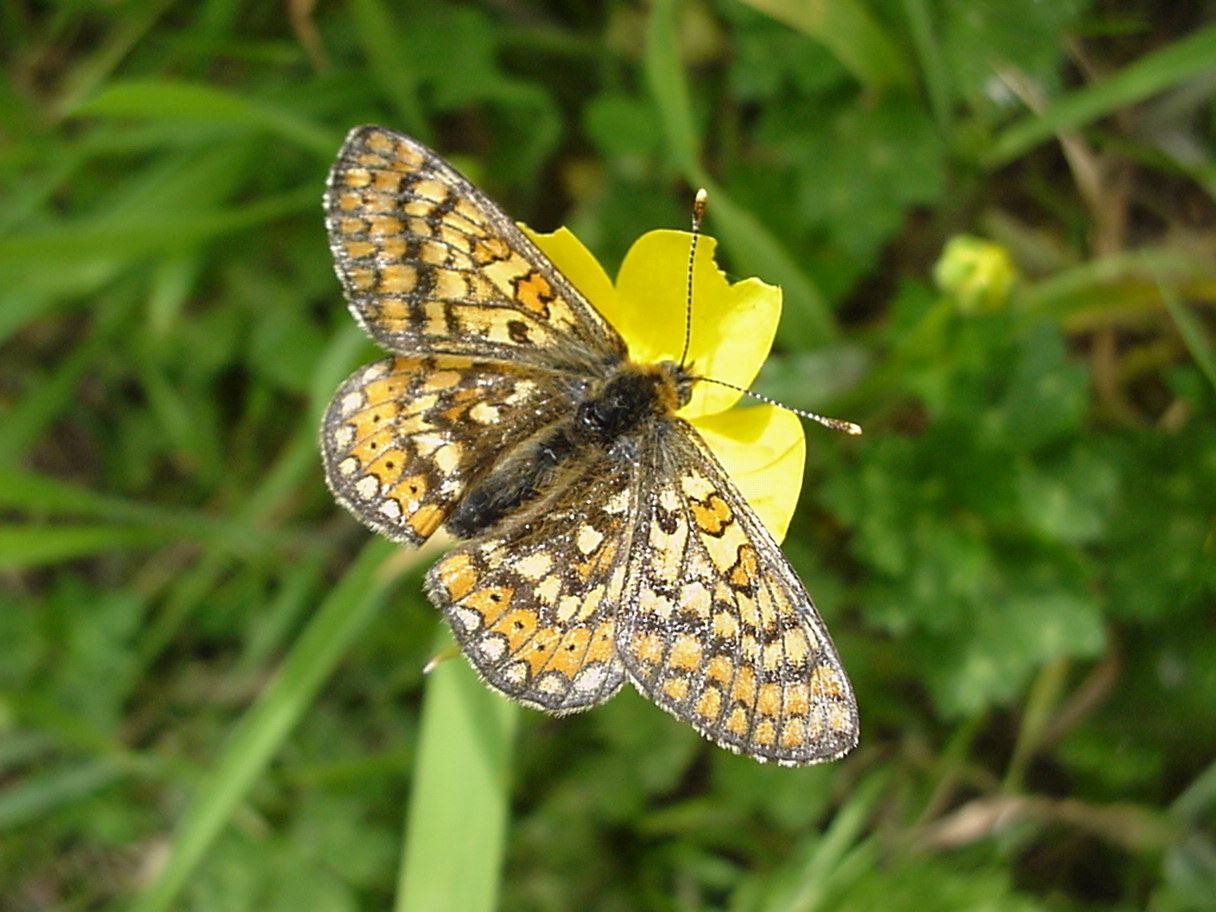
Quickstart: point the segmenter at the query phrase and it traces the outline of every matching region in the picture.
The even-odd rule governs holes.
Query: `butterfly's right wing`
[[[324,202],[331,249],[352,313],[369,334],[388,350],[406,355],[451,354],[570,370],[594,371],[622,358],[627,350],[620,336],[548,259],[498,207],[432,151],[408,137],[381,127],[363,126],[350,132],[330,174]]]
[[[466,358],[438,357],[390,357],[359,369],[341,385],[325,412],[321,435],[325,478],[337,500],[367,526],[395,541],[416,545],[428,538],[443,522],[467,488],[487,470],[500,453],[573,408],[572,389],[560,375],[495,363],[487,365]]]

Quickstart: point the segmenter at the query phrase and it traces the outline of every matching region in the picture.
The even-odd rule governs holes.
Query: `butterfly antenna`
[[[693,292],[693,281],[696,252],[700,236],[701,227],[708,200],[708,193],[703,187],[697,191],[693,204],[692,225],[692,235],[690,247],[686,288],[686,316],[684,332],[684,342],[679,364],[681,368],[685,367],[691,339]]]
[[[711,383],[731,389],[764,403],[776,406],[799,416],[816,422],[826,427],[854,436],[862,434],[862,428],[854,422],[824,416],[805,410],[792,407],[772,398],[737,385],[724,381],[707,377],[692,377],[694,381]]]

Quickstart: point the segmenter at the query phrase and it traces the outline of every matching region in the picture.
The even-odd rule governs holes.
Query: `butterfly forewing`
[[[774,540],[692,427],[681,420],[656,422],[643,460],[650,482],[643,498],[631,552],[624,610],[616,628],[619,653],[633,682],[651,699],[723,746],[754,757],[786,763],[805,763],[837,758],[855,746],[858,734],[856,708],[851,687],[816,608]]]
[[[330,174],[325,203],[330,241],[338,273],[354,314],[370,335],[391,351],[406,354],[443,353],[534,364],[551,368],[595,371],[624,356],[625,346],[619,335],[519,229],[496,206],[434,153],[407,137],[379,127],[359,127],[350,133]]]
[[[419,357],[397,356],[366,365],[345,381],[327,408],[322,429],[322,446],[326,479],[338,500],[370,528],[396,541],[418,545],[441,525],[470,484],[491,466],[498,453],[573,407],[568,387],[554,374],[449,356]]]

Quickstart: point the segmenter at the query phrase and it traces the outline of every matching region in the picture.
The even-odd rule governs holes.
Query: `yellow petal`
[[[618,309],[616,292],[609,277],[594,256],[571,231],[562,227],[551,233],[538,233],[522,223],[518,223],[520,227],[551,261],[609,322],[613,322],[610,313]]]
[[[765,405],[737,409],[696,419],[692,423],[755,511],[778,542],[783,541],[796,506],[803,479],[805,456],[805,435],[800,419],[789,411]]]
[[[701,235],[694,270],[689,362],[695,374],[749,387],[769,353],[781,314],[781,290],[754,278],[731,284],[713,261],[716,239]],[[662,230],[647,232],[631,246],[617,276],[615,309],[601,311],[628,342],[631,359],[642,364],[679,359],[684,341],[690,234],[682,231]],[[688,418],[720,412],[734,404],[741,394],[721,386],[701,382],[694,386],[692,400],[679,414]]]

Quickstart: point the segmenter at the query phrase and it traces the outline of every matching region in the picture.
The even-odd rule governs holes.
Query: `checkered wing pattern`
[[[624,608],[616,626],[618,652],[633,683],[653,701],[726,748],[760,759],[795,765],[834,759],[851,750],[858,738],[857,710],[850,684],[815,606],[778,546],[693,428],[680,419],[657,421],[646,455],[648,482],[632,542]]]
[[[595,373],[627,352],[621,337],[499,208],[428,148],[407,137],[381,127],[364,126],[350,132],[329,177],[325,199],[326,221],[337,271],[356,319],[385,349],[405,355],[451,354]]]
[[[616,654],[615,625],[619,622],[625,563],[639,480],[636,461],[612,452],[604,452],[572,469],[565,485],[485,538],[475,539],[449,552],[428,573],[428,594],[447,619],[463,651],[486,682],[505,695],[533,707],[560,714],[586,709],[615,694],[624,680],[624,670]]]
[[[321,431],[325,479],[339,502],[371,529],[397,541],[417,546],[437,529],[472,482],[490,467],[500,452],[573,407],[569,387],[553,374],[448,356],[394,357],[377,361],[356,371],[339,389],[328,406]]]

